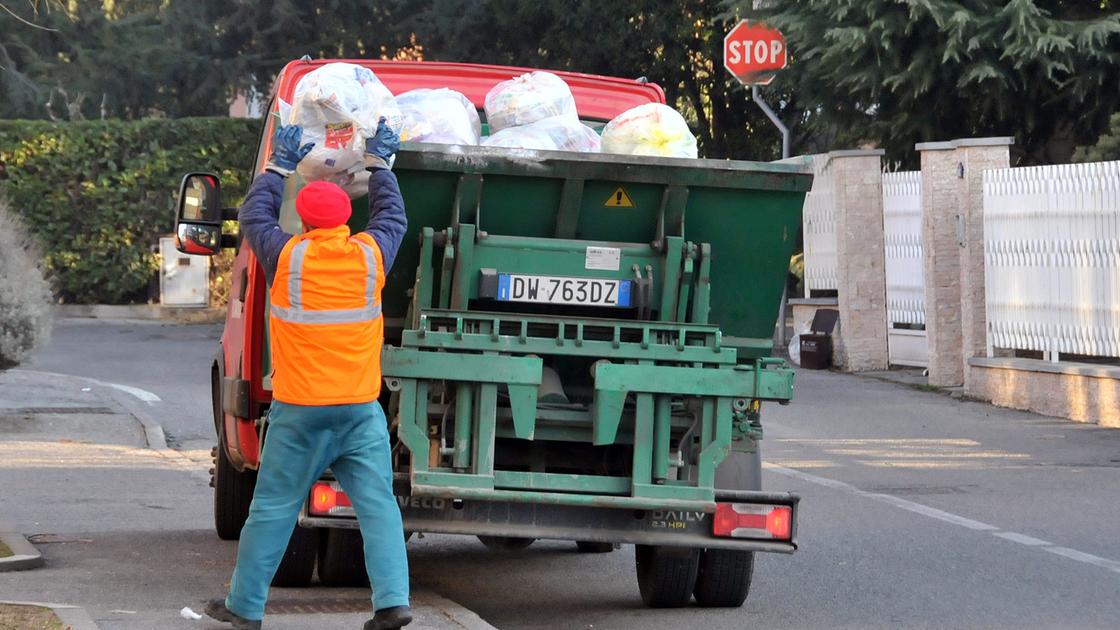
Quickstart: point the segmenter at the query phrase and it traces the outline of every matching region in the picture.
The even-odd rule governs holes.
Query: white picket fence
[[[810,156],[814,172],[814,179],[811,191],[806,195],[803,210],[804,264],[804,285],[805,297],[812,297],[812,291],[837,290],[838,286],[837,247],[837,216],[835,198],[834,181],[830,169],[830,158],[826,153]]]
[[[984,173],[984,211],[988,356],[995,348],[1041,351],[1049,360],[1058,361],[1060,353],[1120,358],[1120,161],[1087,164],[989,170]]]
[[[889,360],[891,364],[925,366],[928,361],[927,341],[925,329],[925,288],[923,278],[921,171],[883,173],[883,196],[886,294]]]

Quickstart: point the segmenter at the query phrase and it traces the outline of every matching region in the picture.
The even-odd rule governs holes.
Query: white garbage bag
[[[598,152],[600,147],[600,138],[594,130],[580,122],[566,117],[558,116],[544,119],[528,124],[505,128],[482,140],[483,146],[540,150],[586,152]]]
[[[573,120],[578,120],[576,105],[570,89],[562,79],[554,74],[542,71],[534,71],[497,84],[486,95],[484,105],[489,130],[491,134],[513,126],[526,125],[546,118],[563,117]]]
[[[403,118],[391,91],[367,68],[349,63],[329,63],[307,74],[297,84],[286,124],[297,124],[304,128],[302,142],[315,142],[315,147],[299,164],[297,171],[306,181],[330,181],[341,186],[355,199],[367,193],[368,174],[364,170],[362,159],[366,139],[375,133],[380,117],[384,116],[389,126],[399,133],[403,125]]]
[[[697,143],[684,118],[672,108],[658,103],[648,103],[630,109],[611,120],[602,131],[602,152],[627,155],[698,158]]]
[[[810,333],[810,326],[804,325],[794,334],[789,342],[787,349],[790,360],[794,365],[799,366],[801,365],[801,356],[800,352],[801,336]]]
[[[801,334],[794,334],[792,337],[788,345],[788,354],[792,365],[801,366],[800,345]]]
[[[445,88],[439,89],[416,89],[397,95],[396,100],[403,117],[403,127],[400,140],[445,144],[470,145],[478,145],[481,138],[481,126],[479,114],[473,103],[460,92]]]

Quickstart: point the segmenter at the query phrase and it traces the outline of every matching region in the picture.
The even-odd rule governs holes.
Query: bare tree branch
[[[48,100],[45,106],[46,111],[49,118],[54,122],[58,122],[59,120],[57,116],[53,111],[54,89],[53,87],[50,92]]]
[[[71,121],[77,121],[84,120],[84,116],[81,111],[81,105],[87,95],[83,92],[79,92],[74,101],[67,104],[68,115]]]
[[[4,3],[0,2],[0,9],[2,9],[17,20],[33,28],[51,32],[57,32],[58,29],[42,26],[34,23],[20,16],[10,9]]]

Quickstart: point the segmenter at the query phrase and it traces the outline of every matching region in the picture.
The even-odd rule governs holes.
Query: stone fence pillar
[[[834,362],[846,371],[885,370],[888,366],[882,177],[881,157],[884,150],[830,151],[837,217],[837,241],[838,301],[841,329]]]
[[[915,147],[921,154],[924,276],[926,280],[926,324],[929,353],[928,364],[930,385],[951,387],[965,385],[968,359],[986,353],[985,278],[983,216],[983,170],[1008,167],[1010,137],[1000,137],[920,143]]]

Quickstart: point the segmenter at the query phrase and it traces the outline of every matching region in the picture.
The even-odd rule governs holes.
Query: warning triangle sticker
[[[633,208],[635,206],[631,199],[622,187],[618,187],[604,203],[602,207],[610,207]]]

